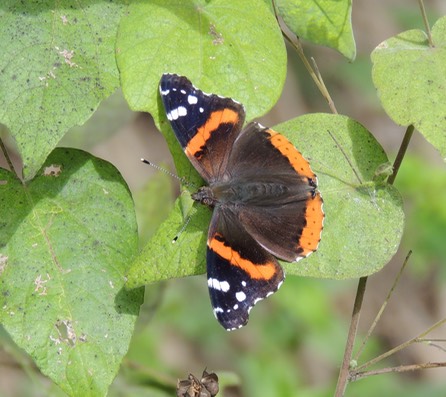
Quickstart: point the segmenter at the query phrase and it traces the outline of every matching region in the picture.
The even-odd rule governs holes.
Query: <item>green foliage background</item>
[[[444,165],[433,165],[412,154],[405,160],[394,189],[375,174],[388,160],[381,143],[392,158],[397,142],[353,119],[373,121],[358,110],[356,103],[363,103],[374,112],[386,112],[398,125],[414,124],[427,141],[445,157],[444,113],[446,70],[444,66],[445,16],[432,15],[434,48],[429,47],[420,19],[415,7],[390,10],[402,33],[377,45],[372,55],[354,45],[351,0],[329,1],[276,0],[276,6],[290,30],[312,43],[306,50],[314,54],[337,107],[351,117],[322,114],[296,115],[329,109],[290,49],[287,66],[287,50],[268,0],[200,0],[127,2],[75,1],[20,3],[10,0],[0,3],[0,41],[4,44],[0,58],[0,120],[6,127],[1,134],[22,157],[24,185],[5,167],[0,174],[0,344],[7,362],[19,363],[26,376],[13,371],[16,381],[2,387],[8,376],[0,374],[0,395],[128,395],[173,396],[177,377],[200,373],[206,367],[219,373],[221,385],[248,396],[332,396],[344,346],[355,281],[333,281],[373,274],[386,265],[397,250],[403,231],[402,193],[408,217],[402,252],[415,248],[413,273],[420,279],[435,271],[442,275],[432,285],[444,289],[445,186]],[[149,112],[169,145],[179,175],[195,183],[201,182],[180,150],[165,119],[156,90],[162,72],[184,73],[201,89],[236,98],[246,106],[248,120],[265,115],[286,91],[305,93],[305,105],[300,112],[292,105],[290,117],[278,117],[264,121],[283,133],[309,158],[318,176],[328,218],[320,250],[298,267],[284,263],[289,277],[280,292],[255,308],[248,327],[228,335],[213,318],[203,277],[173,278],[204,273],[204,243],[209,214],[205,208],[193,209],[187,189],[173,202],[176,187],[167,175],[158,174],[143,186],[132,175],[152,172],[136,164],[141,155],[130,142],[130,132],[118,141],[117,148],[126,154],[123,162],[107,153],[108,143],[121,134],[115,132],[133,117],[129,110]],[[403,379],[385,375],[350,384],[347,396],[443,395],[444,385]],[[385,340],[374,336],[361,359],[378,355],[386,347]],[[170,243],[190,213],[197,211],[175,247]],[[157,140],[145,131],[142,140],[158,152]],[[138,255],[135,210],[138,218],[142,254]],[[297,76],[300,87],[285,83],[286,75]],[[63,146],[83,148],[88,151],[55,148],[64,136]],[[145,287],[145,302],[138,316],[142,295],[141,285],[156,282]],[[345,57],[319,48],[328,45]],[[272,112],[288,107],[282,99]],[[35,365],[55,383],[41,376]],[[105,100],[120,86],[122,91]],[[113,165],[92,155],[108,158]]]

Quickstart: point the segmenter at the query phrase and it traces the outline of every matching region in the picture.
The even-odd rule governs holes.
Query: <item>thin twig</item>
[[[420,338],[415,342],[423,343],[428,342],[426,343],[435,342],[440,342],[445,343],[446,341],[446,339],[442,338],[433,339],[427,338]]]
[[[337,110],[331,97],[323,81],[322,77],[317,68],[317,65],[314,69],[306,57],[301,43],[299,37],[295,35],[292,39],[285,31],[282,27],[281,21],[280,21],[276,6],[275,1],[273,0],[272,4],[275,16],[278,24],[281,30],[283,36],[296,51],[305,67],[319,90],[323,96],[326,100],[331,110],[334,114],[338,114]]]
[[[436,362],[432,363],[427,363],[408,365],[404,365],[395,367],[391,367],[375,370],[369,371],[365,371],[353,372],[350,376],[349,381],[356,381],[363,378],[371,376],[377,375],[394,372],[400,373],[418,370],[436,368],[446,367],[446,362]]]
[[[431,31],[430,26],[428,21],[427,16],[425,9],[423,0],[418,0],[423,20],[424,26],[425,24],[426,31],[428,38],[429,46],[433,48],[435,46],[432,39]]]
[[[439,345],[434,343],[429,342],[428,345],[433,347],[437,349],[443,351],[441,352],[446,352],[446,349]]]
[[[435,329],[441,326],[446,323],[446,317],[433,325],[425,331],[413,338],[403,343],[373,359],[357,367],[355,370],[356,371],[363,369],[375,364],[384,359],[402,350],[415,343],[419,340],[423,338]]]
[[[368,340],[373,332],[383,313],[392,295],[395,288],[398,283],[401,276],[405,268],[412,253],[410,250],[403,263],[399,272],[396,277],[392,286],[387,296],[378,313],[368,331],[362,342],[362,343],[357,352],[354,359],[358,360]]]
[[[326,99],[330,108],[334,114],[338,114],[337,110],[331,97],[320,72],[317,64],[314,58],[312,56],[311,59],[315,73],[321,85],[323,90],[322,93]]]
[[[388,181],[388,183],[392,185],[393,184],[400,167],[403,159],[407,150],[409,144],[414,131],[414,127],[413,125],[409,125],[406,130],[404,137],[393,165],[393,173],[389,176]]]
[[[445,348],[434,342],[438,342],[445,343],[446,341],[446,339],[435,339],[421,338],[414,341],[417,343],[425,343],[442,351],[442,352],[446,352],[446,348]]]
[[[361,277],[359,281],[357,289],[349,331],[342,364],[339,374],[338,380],[335,393],[335,397],[343,397],[349,378],[349,369],[352,356],[353,348],[358,327],[361,309],[366,287],[367,277]]]

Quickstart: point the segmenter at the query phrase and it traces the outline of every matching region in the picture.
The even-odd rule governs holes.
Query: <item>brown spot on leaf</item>
[[[62,165],[52,164],[51,165],[44,168],[43,175],[46,176],[51,176],[58,177],[62,171]]]

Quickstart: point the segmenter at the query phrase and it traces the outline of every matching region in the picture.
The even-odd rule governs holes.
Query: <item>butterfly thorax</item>
[[[276,205],[282,205],[294,202],[305,201],[315,194],[315,187],[311,185],[304,185],[300,184],[292,185],[278,181],[264,181],[248,182],[244,181],[238,182],[233,181],[225,183],[217,183],[202,187],[197,192],[192,195],[192,199],[212,208],[219,205],[225,206],[238,205],[271,206]]]

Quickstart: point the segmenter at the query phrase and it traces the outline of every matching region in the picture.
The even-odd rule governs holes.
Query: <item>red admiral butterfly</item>
[[[284,273],[276,258],[291,262],[304,258],[317,249],[322,231],[324,215],[322,208],[323,201],[317,189],[317,179],[308,162],[284,136],[255,122],[249,124],[243,129],[245,114],[243,106],[232,99],[205,93],[193,86],[187,78],[173,74],[163,74],[160,83],[160,93],[168,119],[177,138],[189,160],[208,185],[201,188],[192,195],[193,199],[213,209],[207,242],[207,272],[209,292],[214,314],[223,327],[229,330],[240,328],[247,323],[250,310],[256,303],[277,291],[284,279]]]

